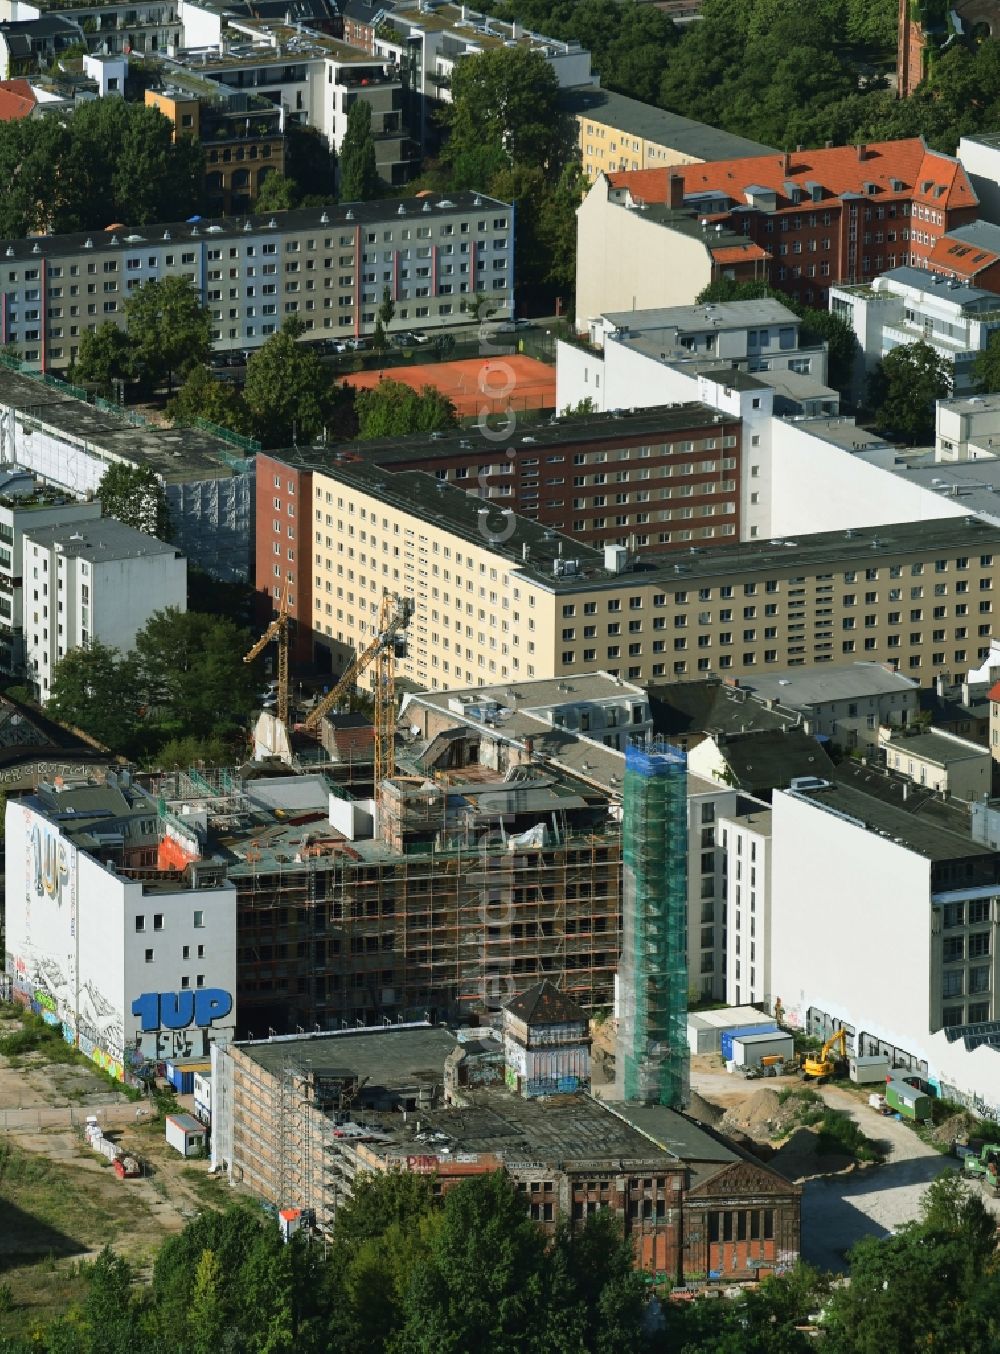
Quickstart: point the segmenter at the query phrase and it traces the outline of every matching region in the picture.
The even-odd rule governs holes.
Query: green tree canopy
[[[125,331],[108,320],[92,331],[88,330],[81,335],[77,358],[72,369],[73,380],[79,383],[96,386],[104,396],[109,397],[115,394],[115,381],[132,382],[138,374],[134,344]]]
[[[97,488],[96,496],[101,502],[103,516],[113,518],[127,525],[163,540],[168,540],[170,533],[169,511],[164,487],[150,468],[115,462],[107,468]]]
[[[358,97],[349,109],[346,131],[340,148],[341,197],[343,201],[365,201],[377,196],[380,186],[372,127],[371,105],[365,100]]]
[[[407,384],[391,380],[383,380],[372,388],[358,391],[355,397],[355,406],[359,423],[358,437],[365,441],[446,429],[457,425],[455,406],[434,386],[426,385],[418,392]]]
[[[130,294],[124,302],[128,335],[134,346],[139,367],[148,383],[156,385],[166,377],[171,385],[174,373],[186,371],[193,365],[206,362],[211,352],[211,319],[189,279],[179,276],[169,276],[162,279],[150,279]]]
[[[289,444],[294,440],[310,440],[321,433],[331,412],[335,398],[330,377],[315,352],[296,341],[305,329],[293,316],[251,356],[247,364],[244,399],[253,419],[255,433],[268,446]]]
[[[297,205],[297,192],[295,183],[290,177],[277,173],[271,173],[265,179],[258,192],[254,209],[259,212],[266,212],[291,209]]]
[[[189,215],[199,207],[203,178],[202,147],[188,137],[175,138],[172,124],[158,110],[121,99],[101,99],[81,104],[67,117],[65,110],[0,124],[0,168],[6,188],[0,203],[0,234],[20,238],[33,230],[56,232],[99,230],[118,221],[132,226]]]
[[[483,187],[482,177],[477,184],[469,181],[469,173],[497,172],[500,168],[524,165],[558,173],[568,157],[568,149],[572,142],[572,129],[559,101],[557,78],[542,53],[522,45],[515,48],[499,47],[465,59],[455,65],[451,86],[452,102],[444,107],[440,116],[449,133],[443,154],[455,177],[455,187]]]
[[[990,337],[986,347],[977,356],[973,366],[973,374],[980,393],[991,393],[1000,391],[1000,331],[995,331]]]
[[[83,731],[113,751],[127,753],[133,750],[140,723],[140,698],[138,690],[136,665],[131,657],[98,642],[91,642],[88,646],[70,650],[55,667],[47,708],[54,717]]]
[[[138,684],[153,719],[165,731],[194,736],[222,735],[232,728],[244,727],[260,705],[261,670],[242,661],[252,642],[249,633],[227,619],[198,612],[182,612],[173,607],[155,612],[136,638],[135,657]]]
[[[242,435],[249,435],[252,430],[252,416],[240,392],[231,384],[216,378],[203,363],[192,367],[175,397],[167,407],[174,424],[191,426],[199,418]]]
[[[880,361],[869,379],[868,404],[874,410],[876,427],[881,431],[895,435],[912,444],[933,441],[935,425],[935,402],[950,395],[952,384],[950,365],[940,358],[934,348],[923,342],[896,346]]]
[[[337,157],[324,134],[318,129],[291,122],[286,127],[285,173],[295,186],[296,206],[320,205],[336,202]]]

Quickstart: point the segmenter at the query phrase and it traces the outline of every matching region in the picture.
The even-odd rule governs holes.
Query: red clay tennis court
[[[554,409],[556,404],[556,370],[533,358],[518,354],[387,368],[383,371],[368,371],[343,375],[343,382],[359,389],[373,388],[384,378],[405,383],[418,390],[427,385],[433,385],[455,405],[459,418],[476,417],[484,408],[490,413],[502,413],[508,410]]]

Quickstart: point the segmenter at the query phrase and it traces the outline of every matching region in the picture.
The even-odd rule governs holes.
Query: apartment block
[[[677,518],[696,523],[702,539],[737,539],[740,533],[741,420],[696,402],[637,411],[556,419],[509,443],[500,454],[476,432],[423,435],[330,448],[260,453],[257,459],[258,504],[256,518],[257,591],[277,608],[283,594],[290,613],[298,620],[303,655],[308,657],[313,585],[301,539],[302,513],[308,510],[314,471],[361,459],[390,473],[418,469],[469,494],[593,546],[622,545],[639,552],[688,547],[690,533],[665,529],[661,511],[653,507],[666,489],[684,501]]]
[[[770,880],[771,868],[771,809],[766,803],[753,801],[741,796],[736,812],[719,818],[716,825],[716,840],[724,861],[726,929],[725,1000],[732,1005],[746,1003],[772,1009]]]
[[[172,607],[184,612],[187,604],[187,561],[176,548],[109,518],[24,529],[22,549],[22,602],[26,674],[42,703],[50,696],[53,673],[62,659],[74,649],[98,642],[125,652],[133,648],[136,635],[156,611]]]
[[[464,298],[487,293],[502,314],[513,309],[514,207],[478,194],[460,193],[450,199],[438,195],[296,210],[276,214],[194,221],[22,240],[0,241],[0,336],[29,368],[61,371],[76,359],[81,334],[108,321],[124,327],[124,298],[147,280],[177,275],[188,279],[212,315],[214,347],[222,351],[258,348],[291,314],[301,319],[309,336],[371,334],[383,288],[388,286],[396,304],[395,326],[441,327],[460,321]]]
[[[181,44],[183,30],[182,7],[176,0],[146,0],[138,4],[123,0],[110,0],[106,3],[65,3],[61,0],[0,0],[0,23],[8,24],[44,20],[48,21],[69,20],[79,26],[90,49],[106,55],[162,53]]]
[[[64,492],[42,486],[29,474],[9,474],[0,480],[0,669],[7,677],[22,676],[25,666],[23,552],[23,540],[26,532],[41,531],[54,526],[61,526],[68,530],[81,530],[101,516],[101,505],[98,501],[78,502]],[[29,580],[29,612],[32,588]]]
[[[649,306],[690,304],[707,284],[721,277],[766,279],[801,302],[824,307],[830,286],[837,282],[863,282],[902,264],[928,268],[934,247],[946,234],[977,220],[978,202],[967,175],[957,160],[927,149],[921,138],[600,175],[578,213],[577,324],[581,329],[602,312],[627,310],[640,294]]]
[[[563,102],[575,118],[582,170],[592,183],[600,174],[780,154],[776,149],[608,90],[584,88],[565,92]]]
[[[935,674],[956,671],[990,652],[1000,530],[973,517],[885,525],[876,532],[825,532],[790,540],[695,548],[686,558],[630,559],[627,549],[610,546],[603,553],[502,509],[493,508],[427,475],[406,471],[390,477],[376,468],[347,464],[313,473],[313,632],[336,671],[372,640],[382,591],[404,592],[416,607],[400,672],[420,686],[446,687],[562,674],[594,664],[634,681],[722,672],[732,676],[819,663],[884,662],[927,684]]]
[[[923,269],[898,267],[869,283],[832,287],[829,296],[830,311],[841,316],[853,329],[861,350],[857,366],[855,393],[860,399],[865,389],[864,380],[882,359],[897,346],[921,342],[928,344],[952,371],[954,397],[971,394],[979,388],[974,369],[978,354],[986,348],[992,335],[1000,330],[1000,307],[996,293]]]
[[[230,90],[223,85],[187,78],[180,71],[164,89],[146,89],[145,105],[159,110],[174,125],[174,136],[189,136],[201,141],[205,156],[205,210],[210,216],[251,211],[259,190],[268,175],[285,173],[284,109],[265,98],[247,91]]]

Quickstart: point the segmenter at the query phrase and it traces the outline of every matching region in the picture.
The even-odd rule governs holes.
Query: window
[[[135,916],[135,931],[138,933],[145,931],[145,916],[140,914]]]
[[[145,949],[145,963],[149,964],[154,962],[154,949]]]
[[[194,910],[193,915],[193,924],[196,929],[204,927],[204,914],[202,910]]]
[[[163,914],[154,914],[153,919],[153,929],[156,931],[163,931],[164,919]]]

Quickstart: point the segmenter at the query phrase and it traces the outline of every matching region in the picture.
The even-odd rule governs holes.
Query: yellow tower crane
[[[276,641],[278,658],[277,669],[278,692],[277,697],[277,716],[290,735],[289,720],[290,692],[289,687],[289,637],[290,619],[287,612],[287,599],[283,592],[278,613],[272,620],[267,628],[243,659],[245,663],[253,663],[270,641]]]
[[[357,678],[374,663],[375,746],[374,767],[375,786],[394,772],[395,705],[395,663],[397,647],[413,613],[413,599],[386,592],[382,598],[379,611],[378,631],[372,642],[352,660],[336,684],[311,711],[305,722],[305,729],[316,728],[324,716],[356,682]]]

